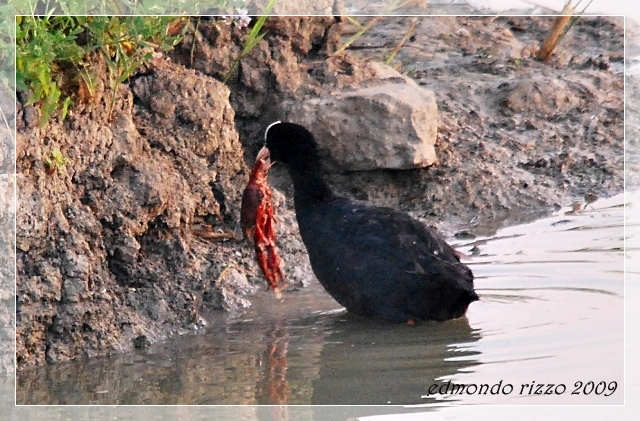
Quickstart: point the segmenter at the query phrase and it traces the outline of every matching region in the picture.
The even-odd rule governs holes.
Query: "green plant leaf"
[[[68,95],[63,102],[61,109],[61,118],[63,121],[65,120],[69,110],[69,108],[72,103],[72,98]]]

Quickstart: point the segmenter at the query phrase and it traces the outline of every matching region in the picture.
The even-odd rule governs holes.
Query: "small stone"
[[[151,344],[151,343],[148,338],[144,335],[140,335],[133,340],[133,344],[136,349],[143,349],[148,348]]]

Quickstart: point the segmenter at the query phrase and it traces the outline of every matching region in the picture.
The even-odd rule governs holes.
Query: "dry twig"
[[[560,41],[579,18],[578,16],[574,16],[577,8],[582,2],[582,0],[578,0],[578,3],[574,7],[573,0],[567,0],[563,8],[560,12],[561,16],[556,17],[551,29],[547,35],[542,45],[535,56],[545,62],[549,60],[553,52]],[[587,7],[591,4],[591,0],[580,13],[584,13]]]

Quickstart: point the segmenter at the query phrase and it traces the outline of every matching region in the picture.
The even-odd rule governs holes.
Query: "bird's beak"
[[[268,148],[265,146],[263,146],[258,153],[256,157],[256,161],[264,160],[268,160],[270,156],[270,152]]]

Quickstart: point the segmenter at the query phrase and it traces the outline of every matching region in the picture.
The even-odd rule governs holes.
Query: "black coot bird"
[[[297,124],[277,122],[268,127],[265,133],[266,145],[272,161],[284,164],[291,176],[294,186],[294,206],[301,235],[308,252],[312,268],[317,278],[329,294],[349,311],[365,317],[396,322],[413,322],[421,320],[442,321],[463,316],[470,303],[479,299],[473,288],[473,275],[470,269],[461,263],[455,251],[432,229],[427,227],[408,215],[390,208],[362,204],[335,195],[323,178],[320,161],[314,136],[305,128]]]

